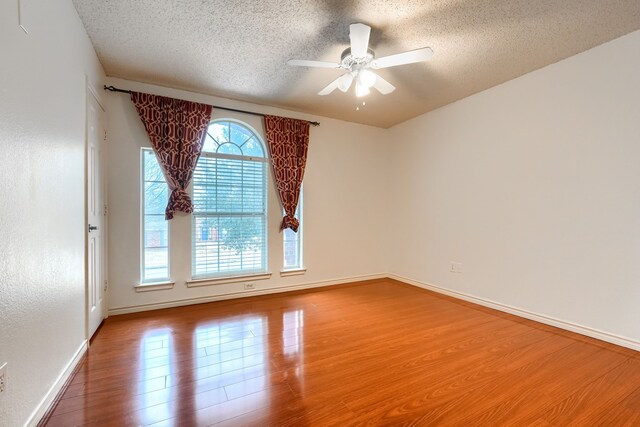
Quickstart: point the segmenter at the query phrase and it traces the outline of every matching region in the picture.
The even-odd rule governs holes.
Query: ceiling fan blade
[[[304,60],[292,60],[287,61],[287,64],[291,66],[317,67],[320,68],[340,68],[340,64],[336,63],[322,61]]]
[[[351,53],[352,57],[357,58],[364,58],[367,53],[371,28],[365,24],[359,23],[355,23],[350,25],[350,33],[349,35],[351,43]]]
[[[373,87],[377,89],[381,94],[385,95],[390,93],[394,91],[396,88],[391,84],[380,76],[376,74],[376,79],[373,85]]]
[[[354,79],[353,75],[350,73],[345,73],[345,74],[338,78],[337,81],[338,89],[346,93],[349,89]]]
[[[337,88],[338,88],[339,80],[344,76],[341,76],[333,81],[319,92],[318,91],[318,95],[323,96],[327,95],[331,93]]]
[[[377,69],[391,67],[401,65],[414,63],[429,60],[433,55],[433,50],[428,47],[405,52],[384,57],[376,59],[371,62],[371,68]]]

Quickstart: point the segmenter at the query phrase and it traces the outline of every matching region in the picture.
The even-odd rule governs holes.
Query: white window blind
[[[215,121],[209,127],[203,150],[192,179],[192,191],[194,207],[192,223],[192,278],[203,278],[227,275],[264,272],[267,264],[266,158],[263,143],[253,131],[239,122],[229,121]]]
[[[157,282],[169,279],[169,242],[168,223],[165,219],[165,209],[167,205],[169,191],[165,179],[154,152],[150,149],[142,148],[141,173],[142,180],[141,187],[142,211],[141,232],[142,236],[141,259],[141,283]]]

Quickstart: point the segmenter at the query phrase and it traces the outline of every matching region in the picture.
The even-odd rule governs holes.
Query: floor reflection
[[[303,310],[271,311],[268,315],[235,316],[223,319],[205,321],[176,331],[169,328],[156,328],[146,333],[140,342],[138,393],[140,410],[135,419],[142,424],[149,424],[163,420],[167,423],[184,422],[197,425],[207,425],[235,417],[250,416],[260,409],[276,413],[291,403],[291,397],[302,395],[304,376],[304,336],[305,318]],[[280,356],[270,355],[270,343]]]
[[[282,338],[283,346],[282,351],[287,374],[287,380],[294,394],[300,395],[303,389],[304,371],[304,310],[294,310],[283,313],[282,318]]]
[[[174,389],[167,387],[167,378],[173,374],[173,350],[171,330],[167,328],[149,330],[141,340],[140,348],[139,363],[140,368],[138,377],[140,406],[142,409],[141,418],[146,422],[154,420],[163,420],[173,416],[171,409],[171,402],[173,398]]]
[[[270,405],[269,387],[270,383],[269,378],[270,373],[268,357],[269,345],[268,341],[269,325],[265,316],[246,316],[206,323],[198,325],[194,332],[195,379],[194,402],[197,424],[204,424],[226,419],[231,416],[243,414]]]
[[[304,310],[297,310],[283,313],[283,329],[282,333],[283,341],[283,354],[286,356],[293,356],[301,351],[304,337],[303,329],[304,325]]]

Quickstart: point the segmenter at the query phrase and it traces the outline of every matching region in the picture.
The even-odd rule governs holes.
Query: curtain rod
[[[264,117],[266,114],[249,111],[244,110],[218,106],[212,105],[213,108],[229,111],[248,114],[258,116]],[[117,92],[131,94],[132,92],[131,90],[127,90],[121,89],[111,86],[104,85],[104,90],[113,92]],[[313,121],[308,121],[309,124],[315,126],[319,126],[321,122]]]

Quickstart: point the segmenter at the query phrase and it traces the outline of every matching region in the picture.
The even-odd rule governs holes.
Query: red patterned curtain
[[[187,213],[193,213],[192,201],[186,190],[190,182],[202,149],[205,135],[211,116],[212,107],[208,105],[143,93],[131,92],[131,99],[135,106],[148,134],[152,146],[171,192],[165,214],[167,220],[172,219],[176,211]]]
[[[274,116],[265,115],[266,137],[278,193],[285,213],[280,229],[290,228],[296,233],[299,226],[299,221],[294,215],[297,208],[306,162],[309,139],[309,123],[306,121]]]

